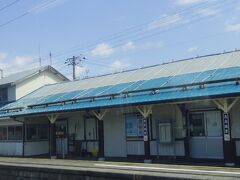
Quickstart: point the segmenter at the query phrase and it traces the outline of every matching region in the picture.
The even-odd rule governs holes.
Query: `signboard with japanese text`
[[[147,125],[148,122],[146,118],[144,118],[143,121],[143,135],[144,141],[148,141],[148,123]]]
[[[223,116],[223,122],[224,136],[224,141],[230,141],[230,127],[229,118],[229,114],[228,113],[224,113]]]

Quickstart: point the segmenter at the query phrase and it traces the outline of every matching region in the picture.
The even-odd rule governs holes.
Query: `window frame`
[[[29,142],[36,141],[48,141],[49,139],[49,124],[26,124],[25,129],[25,141]],[[30,140],[29,136],[28,132],[29,134],[28,128],[35,128],[36,134],[36,138],[32,138],[32,135],[31,138]],[[42,135],[39,135],[39,128],[43,128],[46,129],[46,139],[45,137],[43,138],[39,137]],[[45,128],[43,127],[46,126]]]
[[[0,142],[6,141],[11,142],[19,141],[23,141],[23,136],[24,136],[23,132],[24,134],[24,129],[23,125],[3,125],[5,126],[0,126],[0,128],[5,128],[6,130],[6,139],[0,139]],[[14,136],[16,133],[16,129],[17,127],[21,127],[21,133],[22,133],[20,138],[16,138],[15,140],[15,138],[11,138],[10,140],[9,135],[9,128],[14,128]]]
[[[128,113],[126,114],[125,115],[125,122],[126,140],[139,140],[143,139],[143,118],[141,114],[139,113]],[[134,117],[135,115],[136,119],[137,121],[138,119],[137,131],[137,135],[129,136],[128,133],[128,117],[132,117],[130,116]]]

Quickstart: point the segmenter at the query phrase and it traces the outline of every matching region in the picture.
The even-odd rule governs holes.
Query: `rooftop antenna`
[[[52,66],[52,55],[51,50],[49,54],[50,66]]]
[[[38,45],[38,49],[39,61],[39,65],[41,68],[42,64],[42,63],[40,55],[40,44]]]
[[[89,74],[90,70],[88,69],[86,69],[86,78],[90,77],[89,76]]]
[[[2,80],[3,78],[3,69],[0,69],[1,77]]]

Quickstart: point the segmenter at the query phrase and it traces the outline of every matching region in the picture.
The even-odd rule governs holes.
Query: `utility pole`
[[[65,62],[65,64],[69,65],[67,66],[71,65],[72,66],[73,76],[73,80],[77,79],[76,78],[76,65],[79,65],[83,60],[87,60],[86,59],[84,56],[80,55],[81,56],[73,56],[72,58],[68,58]]]

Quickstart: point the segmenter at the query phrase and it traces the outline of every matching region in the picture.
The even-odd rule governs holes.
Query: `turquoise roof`
[[[221,97],[238,96],[240,95],[240,85],[237,84],[240,78],[240,66],[232,66],[232,67],[213,69],[189,73],[167,76],[161,76],[146,80],[143,78],[137,81],[133,81],[129,82],[125,81],[113,84],[109,83],[108,85],[98,86],[96,81],[96,87],[86,88],[82,88],[81,83],[82,81],[57,84],[58,85],[47,85],[15,102],[7,105],[0,109],[0,117],[13,116],[20,116],[25,115],[46,113],[81,110],[87,109],[108,107],[133,105],[151,103],[174,102],[205,98],[205,99]],[[91,84],[96,78],[91,78],[86,81]],[[101,76],[102,79],[110,77]],[[72,91],[68,90],[73,86]],[[56,93],[53,93],[54,89]]]

